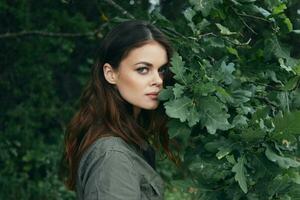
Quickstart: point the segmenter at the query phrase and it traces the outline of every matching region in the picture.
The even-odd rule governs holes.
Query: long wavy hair
[[[176,158],[170,150],[168,132],[166,124],[167,120],[163,107],[160,103],[156,110],[141,110],[138,119],[134,119],[133,112],[133,106],[124,100],[114,85],[107,82],[104,76],[103,67],[104,63],[109,63],[114,69],[118,69],[121,60],[125,58],[132,49],[139,47],[153,40],[159,43],[165,48],[169,62],[172,52],[171,46],[163,33],[153,25],[144,21],[134,20],[121,23],[108,33],[101,43],[98,59],[92,69],[90,79],[80,98],[80,106],[78,111],[73,117],[67,127],[65,138],[65,146],[63,158],[67,178],[66,185],[71,190],[75,189],[78,166],[81,158],[86,149],[99,138],[108,135],[120,137],[128,143],[136,146],[142,148],[145,140],[152,141],[156,149],[162,147],[168,158],[176,162]],[[171,73],[168,69],[164,75],[163,86],[175,84]]]

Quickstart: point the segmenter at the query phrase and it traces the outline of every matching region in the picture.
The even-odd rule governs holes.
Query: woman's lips
[[[147,97],[148,95],[151,99],[155,99],[155,101],[158,97],[158,94],[147,94]]]

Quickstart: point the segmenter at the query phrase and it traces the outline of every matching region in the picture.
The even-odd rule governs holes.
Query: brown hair
[[[99,57],[91,72],[91,78],[83,92],[80,98],[80,107],[78,111],[74,116],[68,126],[65,137],[65,143],[64,162],[66,166],[67,176],[66,184],[68,188],[74,190],[76,182],[77,171],[81,157],[87,148],[100,137],[108,134],[120,137],[130,144],[142,147],[145,141],[149,139],[152,140],[156,148],[162,147],[168,158],[176,162],[175,157],[169,149],[169,139],[166,125],[167,119],[162,105],[160,104],[156,110],[142,110],[137,121],[133,116],[133,106],[131,105],[122,98],[117,89],[107,82],[103,73],[103,64],[108,63],[115,69],[117,69],[122,59],[133,49],[153,40],[161,44],[165,48],[169,61],[172,53],[170,45],[168,41],[162,32],[148,22],[134,20],[123,22],[108,33],[101,43]],[[173,84],[172,75],[168,69],[164,77],[164,86]]]

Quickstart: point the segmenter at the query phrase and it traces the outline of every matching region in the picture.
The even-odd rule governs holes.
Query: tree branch
[[[266,97],[255,95],[254,97],[256,98],[264,101],[270,105],[274,107],[279,107],[279,105],[278,105],[274,102],[273,102]]]
[[[106,25],[107,24],[102,24],[101,27],[93,31],[86,32],[82,33],[70,33],[54,32],[50,32],[38,30],[25,30],[18,32],[14,32],[0,33],[0,39],[4,39],[8,38],[25,36],[30,35],[36,35],[46,37],[80,37],[95,36],[102,37],[101,31]]]
[[[86,36],[95,35],[95,32],[78,33],[60,33],[50,32],[35,30],[30,31],[24,30],[23,31],[10,33],[10,32],[2,34],[0,34],[0,38],[2,39],[12,37],[17,37],[29,35],[37,35],[51,37],[79,37]]]
[[[256,16],[252,15],[244,14],[245,13],[240,13],[236,12],[237,15],[251,18],[258,20],[264,21],[269,23],[270,21],[267,20],[261,17]]]
[[[241,16],[241,14],[236,11],[232,6],[231,8],[234,12],[237,16],[238,15],[239,18],[246,27],[253,33],[257,35],[257,31],[256,33],[245,21]]]
[[[112,0],[105,0],[106,2],[118,10],[122,12],[121,13],[129,18],[134,19],[136,18],[121,6]]]

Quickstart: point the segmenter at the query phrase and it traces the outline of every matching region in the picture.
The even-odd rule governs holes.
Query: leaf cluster
[[[293,53],[296,48],[294,41],[288,39],[292,36],[297,35],[298,30],[294,30],[292,21],[288,16],[288,10],[291,3],[280,1],[233,0],[229,1],[217,0],[206,0],[198,1],[190,0],[186,5],[178,24],[167,23],[169,20],[158,14],[152,16],[158,25],[163,23],[165,32],[173,41],[177,53],[173,56],[170,69],[174,74],[175,84],[164,89],[160,96],[170,120],[169,125],[169,136],[180,144],[179,155],[182,162],[182,170],[187,187],[198,188],[194,199],[299,199],[300,162],[299,139],[300,129],[299,124],[300,118],[299,103],[300,55]]]

